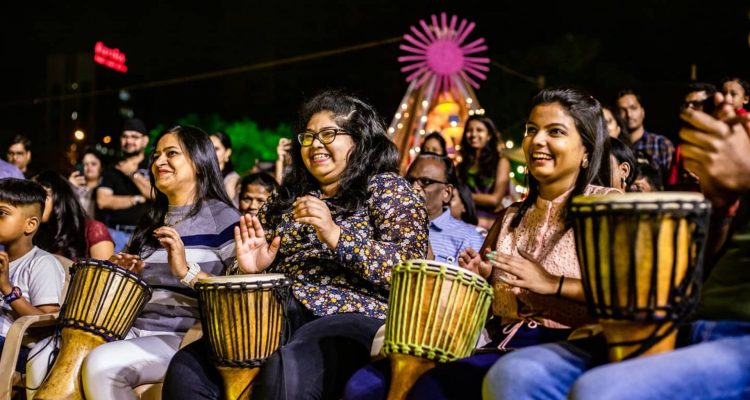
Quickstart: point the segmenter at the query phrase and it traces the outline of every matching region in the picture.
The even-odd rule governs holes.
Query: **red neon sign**
[[[125,64],[126,58],[125,54],[116,48],[108,48],[100,41],[95,43],[94,56],[94,60],[95,62],[104,66],[123,73],[127,73],[128,68]]]

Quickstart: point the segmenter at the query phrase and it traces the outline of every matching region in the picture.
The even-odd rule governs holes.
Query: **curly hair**
[[[303,131],[314,114],[325,112],[329,112],[338,126],[347,131],[354,143],[348,155],[346,166],[339,180],[336,193],[330,200],[347,216],[365,205],[368,196],[367,189],[370,178],[378,174],[388,172],[398,173],[398,153],[395,144],[388,138],[384,123],[373,107],[356,97],[337,90],[329,90],[319,94],[304,103],[299,111],[298,132]],[[306,168],[301,155],[302,147],[298,140],[292,140],[291,163],[275,196],[268,205],[268,216],[277,216],[290,209],[295,199],[312,191],[320,189],[320,184]]]

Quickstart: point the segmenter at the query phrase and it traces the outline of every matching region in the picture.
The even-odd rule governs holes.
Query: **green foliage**
[[[217,114],[203,115],[189,114],[177,120],[178,124],[197,126],[209,133],[217,131],[223,131],[231,138],[233,150],[232,159],[236,170],[241,174],[248,172],[257,162],[270,161],[275,161],[277,157],[276,148],[280,138],[292,138],[293,130],[290,124],[281,123],[274,129],[266,129],[259,127],[257,123],[247,118],[234,121],[227,121]],[[150,135],[153,143],[156,136],[167,127],[161,123],[151,130]]]

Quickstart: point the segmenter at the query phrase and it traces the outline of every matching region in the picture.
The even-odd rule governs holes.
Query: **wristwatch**
[[[134,205],[140,204],[145,202],[145,198],[141,195],[137,195],[133,196],[133,201]]]
[[[195,278],[201,271],[199,264],[192,262],[187,262],[188,270],[186,274],[180,281],[182,284],[191,288],[193,287],[192,282]]]
[[[3,299],[6,304],[10,305],[13,301],[17,300],[22,297],[21,289],[19,287],[15,286],[14,286],[9,294],[5,295],[3,295]]]

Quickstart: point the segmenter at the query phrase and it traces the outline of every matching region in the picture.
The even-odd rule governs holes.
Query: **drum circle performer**
[[[281,272],[292,280],[292,295],[286,313],[291,334],[286,344],[268,358],[253,383],[253,397],[267,399],[340,398],[345,383],[351,374],[369,361],[373,336],[385,320],[391,268],[403,260],[425,258],[428,245],[428,220],[423,201],[405,180],[398,175],[398,157],[396,148],[386,135],[385,126],[373,108],[357,98],[335,91],[326,91],[307,101],[300,110],[300,132],[293,144],[291,165],[281,186],[262,208],[257,217],[244,215],[235,233],[239,267],[244,273]],[[181,349],[172,361],[165,379],[163,397],[171,399],[222,398],[221,379],[212,363],[205,339]]]
[[[153,290],[153,296],[140,315],[125,340],[107,343],[94,349],[85,360],[82,370],[82,381],[86,399],[134,399],[133,388],[140,385],[162,381],[171,357],[176,353],[183,336],[199,319],[198,303],[192,285],[200,278],[224,273],[235,261],[233,234],[239,215],[225,192],[213,144],[206,133],[196,127],[176,126],[161,133],[157,138],[150,165],[150,181],[156,192],[155,200],[137,227],[125,253],[117,253],[109,261],[137,273]],[[44,378],[52,346],[46,346],[47,339],[34,348],[27,367],[27,386],[33,388],[38,386]]]
[[[415,384],[408,397],[423,399],[481,398],[481,385],[484,374],[507,350],[564,339],[577,327],[592,322],[587,313],[572,227],[566,212],[570,200],[577,194],[599,195],[618,190],[597,185],[610,182],[608,137],[599,102],[581,90],[566,88],[543,89],[532,100],[523,145],[529,168],[529,194],[526,200],[512,204],[493,225],[483,246],[483,257],[475,249],[462,252],[458,264],[489,279],[496,290],[492,310],[495,317],[486,324],[492,340],[473,356],[439,365],[424,374]],[[386,364],[378,362],[359,370],[346,385],[345,399],[383,399],[387,393],[390,374]]]

